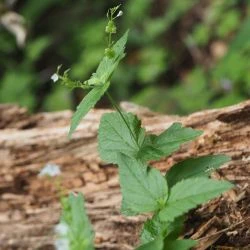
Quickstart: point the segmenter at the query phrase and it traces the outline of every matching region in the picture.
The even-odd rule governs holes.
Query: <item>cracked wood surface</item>
[[[53,227],[58,221],[60,211],[54,185],[48,180],[36,176],[46,163],[54,163],[60,165],[62,170],[62,184],[68,190],[75,190],[83,192],[86,198],[87,210],[93,224],[95,232],[95,244],[97,249],[115,249],[124,250],[133,249],[138,242],[141,223],[145,220],[145,216],[124,218],[119,212],[121,198],[116,167],[104,163],[99,159],[97,151],[97,131],[100,117],[111,110],[94,110],[87,115],[71,139],[67,137],[72,112],[67,111],[29,115],[25,109],[12,105],[0,105],[0,245],[2,250],[13,249],[53,249],[54,232]],[[237,105],[215,110],[206,110],[183,117],[162,115],[129,103],[122,103],[123,108],[136,114],[141,118],[147,131],[153,133],[159,133],[177,121],[194,128],[204,130],[203,135],[193,142],[183,145],[180,150],[167,159],[151,163],[162,171],[167,171],[174,163],[187,158],[201,155],[222,153],[232,157],[232,161],[215,173],[214,178],[230,180],[236,184],[236,188],[192,212],[187,221],[185,236],[201,240],[198,249],[205,249],[213,244],[217,246],[238,247],[249,250],[250,240],[249,200],[250,182],[250,100]]]

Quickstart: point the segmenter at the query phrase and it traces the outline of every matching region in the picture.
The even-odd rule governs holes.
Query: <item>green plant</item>
[[[61,197],[62,213],[61,217],[60,222],[56,227],[57,239],[55,245],[57,250],[93,250],[94,246],[93,242],[94,240],[94,236],[84,206],[84,199],[82,194],[71,193],[68,197],[63,196]]]
[[[66,196],[67,191],[63,187],[61,181],[61,171],[59,166],[54,164],[48,163],[44,167],[40,172],[38,176],[43,178],[45,177],[49,179],[55,186],[58,195],[60,199],[62,211],[60,221],[55,227],[56,237],[57,237],[54,245],[57,250],[93,250],[94,248],[93,239],[94,241],[94,235],[89,221],[86,213],[85,208],[84,199],[82,194],[73,192]]]
[[[172,0],[165,1],[139,0],[125,0],[124,7],[126,14],[123,19],[119,21],[121,27],[131,27],[129,43],[127,47],[127,58],[120,65],[113,76],[113,82],[120,82],[111,86],[110,91],[119,100],[130,100],[139,104],[148,106],[152,109],[160,112],[185,114],[206,108],[211,108],[234,104],[250,97],[249,72],[249,52],[247,44],[249,40],[248,24],[249,14],[249,1],[235,0],[215,0],[204,3],[204,1]],[[11,1],[12,5],[6,4],[9,0],[3,0],[0,4],[0,20],[3,14],[17,12],[25,19],[25,28],[28,32],[26,44],[21,50],[16,44],[14,36],[4,29],[0,29],[0,103],[16,102],[34,112],[42,110],[49,111],[68,109],[72,107],[82,99],[83,95],[81,91],[75,90],[71,93],[57,85],[51,85],[49,78],[59,61],[66,65],[72,65],[71,77],[78,79],[87,79],[98,63],[104,49],[103,42],[104,37],[103,28],[105,23],[104,12],[108,7],[114,5],[114,0],[103,1],[93,0],[84,5],[82,0],[71,1],[67,0],[45,0],[38,4],[31,0],[23,1]],[[224,57],[215,60],[212,50],[218,42],[223,45]],[[246,30],[245,35],[238,39],[239,46],[231,53],[231,45],[244,28]],[[99,105],[107,104],[107,97],[103,97]],[[195,55],[200,55],[201,59],[197,60]],[[197,71],[201,72],[196,78]],[[195,100],[192,104],[189,99]]]
[[[147,134],[138,117],[132,114],[121,110],[108,91],[113,73],[121,60],[125,55],[124,51],[128,35],[128,30],[116,43],[112,43],[112,36],[117,30],[114,20],[122,14],[118,6],[109,10],[108,15],[108,23],[105,30],[108,38],[108,45],[105,50],[105,54],[96,71],[86,82],[74,81],[69,78],[68,70],[61,75],[59,67],[56,74],[51,77],[55,81],[60,80],[63,85],[72,88],[81,88],[89,91],[77,108],[72,120],[69,134],[70,138],[82,119],[105,93],[116,111],[102,116],[98,133],[98,147],[101,158],[106,162],[117,164],[119,168],[120,183],[122,195],[122,206],[121,210],[124,215],[136,215],[142,213],[151,213],[153,217],[145,222],[141,235],[141,245],[136,250],[152,250],[175,249],[182,250],[189,249],[197,243],[193,240],[179,239],[185,221],[184,216],[189,210],[217,196],[231,188],[232,184],[226,181],[219,181],[210,179],[210,173],[230,158],[222,155],[212,156],[205,156],[194,159],[189,159],[174,165],[167,174],[162,175],[159,170],[151,167],[148,162],[152,160],[157,160],[167,156],[179,149],[182,144],[198,137],[203,132],[183,127],[180,123],[175,123],[159,135]],[[71,216],[81,216],[77,212]]]

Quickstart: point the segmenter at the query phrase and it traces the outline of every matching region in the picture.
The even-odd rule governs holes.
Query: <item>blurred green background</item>
[[[129,28],[130,32],[126,58],[119,67],[113,78],[111,91],[118,101],[125,100],[148,106],[153,110],[171,114],[175,113],[184,114],[207,108],[220,107],[237,103],[250,97],[250,1],[236,0],[130,0],[123,1],[79,0],[0,0],[0,103],[7,103],[14,102],[26,107],[32,112],[43,111],[51,111],[74,108],[84,95],[82,91],[71,91],[62,86],[53,83],[50,78],[59,64],[63,64],[63,69],[71,68],[70,74],[72,78],[86,80],[95,69],[102,56],[106,45],[105,38],[106,13],[107,9],[121,3],[124,14],[118,21],[119,35]],[[107,107],[108,101],[103,99],[98,107]],[[24,44],[24,38],[27,31],[28,34]]]

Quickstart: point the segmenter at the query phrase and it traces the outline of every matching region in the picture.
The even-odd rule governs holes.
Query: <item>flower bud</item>
[[[119,17],[123,15],[123,11],[119,11],[116,17]]]
[[[116,29],[117,30],[114,22],[113,21],[109,21],[105,29],[106,34],[107,33],[111,33],[112,34],[116,33]]]
[[[105,56],[106,56],[111,59],[114,58],[115,54],[114,50],[111,48],[106,48],[105,51]]]

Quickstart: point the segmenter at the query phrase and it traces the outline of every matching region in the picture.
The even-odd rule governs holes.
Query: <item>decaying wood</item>
[[[94,110],[84,119],[71,139],[67,137],[68,130],[72,113],[70,111],[29,115],[25,109],[12,105],[0,105],[0,249],[33,249],[53,249],[54,231],[53,227],[58,221],[60,211],[56,192],[55,185],[45,178],[39,178],[37,173],[48,163],[53,163],[61,166],[63,186],[68,190],[75,190],[83,192],[86,198],[86,206],[96,234],[95,241],[96,249],[133,249],[138,242],[141,223],[145,220],[145,216],[127,218],[120,215],[119,211],[121,198],[116,167],[102,162],[98,157],[96,136],[100,117],[111,110]],[[193,157],[201,155],[222,153],[232,157],[232,161],[214,174],[213,178],[230,180],[236,184],[236,188],[192,212],[187,221],[187,226],[184,236],[196,239],[201,239],[198,249],[205,249],[214,244],[218,246],[226,246],[230,249],[250,249],[250,210],[249,206],[250,180],[250,100],[237,105],[217,110],[203,111],[184,117],[160,115],[143,108],[123,102],[123,108],[137,114],[141,119],[148,132],[159,133],[177,121],[194,128],[204,130],[203,135],[193,142],[184,145],[179,151],[168,158],[151,164],[166,172],[174,163],[189,157]]]

